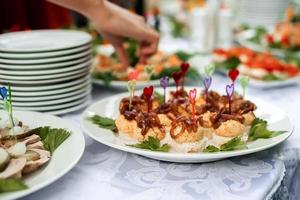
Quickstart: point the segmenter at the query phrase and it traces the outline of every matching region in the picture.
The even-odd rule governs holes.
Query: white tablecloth
[[[180,200],[201,199],[235,199],[283,199],[300,197],[300,181],[298,181],[300,173],[298,169],[299,153],[297,148],[300,142],[299,132],[300,128],[300,97],[299,86],[293,86],[267,90],[260,90],[249,88],[247,95],[259,97],[286,110],[295,122],[295,133],[283,144],[270,150],[255,154],[204,164],[179,164],[156,161],[109,148],[86,137],[86,150],[80,162],[67,174],[62,178],[51,185],[23,199],[30,200],[63,200],[67,199],[78,200],[87,199],[91,200],[102,199],[108,200],[112,199],[163,200],[176,199]],[[95,86],[93,90],[93,102],[105,97],[114,94],[120,91],[108,91],[107,89]],[[213,79],[212,88],[221,91],[228,79],[216,74]],[[70,121],[79,128],[79,122],[81,111],[63,116],[63,118]]]

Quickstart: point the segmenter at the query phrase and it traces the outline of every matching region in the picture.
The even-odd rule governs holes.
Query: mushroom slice
[[[39,141],[40,141],[41,138],[37,135],[35,134],[32,135],[27,137],[22,140],[26,145],[35,143]]]
[[[37,169],[41,166],[48,162],[50,158],[50,152],[45,150],[37,149],[31,149],[29,150],[35,152],[39,154],[39,159],[35,160],[27,161],[27,162],[23,170],[23,174],[27,174],[31,172],[36,170]]]
[[[27,145],[27,149],[44,149],[44,144],[40,141],[37,142],[32,144]]]
[[[1,148],[0,149],[0,172],[4,169],[9,161],[10,157],[8,153],[5,149]]]
[[[11,177],[21,177],[23,168],[26,164],[26,158],[19,158],[15,159],[11,159],[4,171],[3,170],[0,174],[0,179],[5,179]]]

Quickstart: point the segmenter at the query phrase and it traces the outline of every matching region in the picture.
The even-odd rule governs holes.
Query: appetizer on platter
[[[228,49],[215,49],[213,53],[213,61],[217,68],[225,70],[232,69],[238,69],[241,74],[248,76],[255,79],[267,81],[281,80],[285,80],[291,78],[296,77],[300,75],[300,66],[290,58],[286,60],[280,59],[268,53],[257,53],[247,48],[243,47],[233,47]]]
[[[231,70],[229,76],[232,80],[231,84],[225,86],[226,95],[222,95],[217,92],[209,90],[212,80],[213,66],[209,65],[206,70],[206,77],[203,81],[204,89],[198,96],[196,88],[186,92],[184,85],[184,76],[182,72],[178,74],[173,74],[174,80],[176,84],[176,91],[170,91],[168,99],[165,91],[168,86],[168,78],[166,77],[161,79],[161,85],[164,90],[164,94],[155,94],[153,86],[145,87],[141,96],[134,95],[134,87],[129,86],[129,97],[120,99],[119,110],[119,114],[114,120],[103,116],[95,115],[87,119],[102,128],[110,129],[117,134],[117,143],[137,148],[147,149],[153,151],[188,153],[205,152],[213,152],[237,150],[247,148],[247,142],[255,140],[259,138],[270,138],[283,132],[279,131],[270,131],[267,127],[267,121],[257,118],[255,114],[256,106],[254,103],[244,98],[245,90],[241,96],[234,91],[235,86],[235,82],[239,74],[238,70]],[[241,83],[243,91],[247,85],[247,80]]]
[[[129,41],[124,44],[127,52],[130,59],[130,68],[125,69],[119,61],[114,51],[108,49],[106,52],[99,53],[96,55],[93,67],[92,75],[94,79],[98,79],[104,81],[108,86],[111,81],[123,81],[125,82],[129,80],[129,73],[135,70],[138,74],[136,81],[140,81],[159,80],[161,77],[168,76],[170,77],[173,72],[178,70],[180,66],[183,61],[186,61],[193,55],[182,52],[178,52],[174,54],[167,54],[161,51],[159,51],[146,60],[147,61],[140,62],[137,53],[138,44],[133,41]],[[190,68],[187,77],[198,81],[200,76],[194,68]],[[105,48],[105,45],[101,47]]]
[[[0,193],[19,190],[27,188],[22,179],[28,175],[38,170],[49,162],[53,153],[57,147],[69,137],[70,133],[63,129],[58,129],[47,127],[40,127],[32,129],[21,121],[14,117],[13,115],[10,86],[8,86],[8,90],[5,86],[0,88],[0,94],[4,102],[3,106],[6,113],[0,120]]]

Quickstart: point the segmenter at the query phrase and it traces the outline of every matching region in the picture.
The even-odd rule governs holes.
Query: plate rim
[[[72,30],[55,30],[43,29],[39,29],[37,30],[25,31],[21,31],[8,33],[2,34],[0,37],[0,42],[7,37],[17,37],[18,35],[31,34],[36,34],[55,33],[62,33],[69,34],[71,33],[80,35],[81,33],[82,37],[86,37],[86,39],[80,42],[70,45],[63,47],[42,48],[38,49],[39,48],[33,49],[23,49],[19,50],[14,48],[9,48],[1,47],[1,44],[0,47],[0,51],[2,52],[15,53],[24,53],[45,52],[54,51],[63,50],[83,45],[88,43],[92,40],[92,36],[86,32],[82,31]]]

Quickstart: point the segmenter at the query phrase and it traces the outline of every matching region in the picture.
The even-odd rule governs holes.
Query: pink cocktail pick
[[[164,90],[164,103],[166,103],[166,89],[169,85],[169,77],[165,76],[166,77],[162,77],[160,80],[160,85]]]
[[[232,97],[234,93],[234,84],[229,84],[231,85],[226,85],[226,92],[228,100],[229,110],[229,114],[231,114],[231,103]]]

